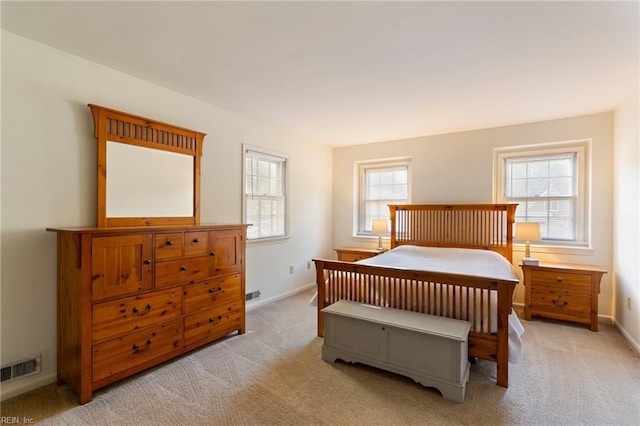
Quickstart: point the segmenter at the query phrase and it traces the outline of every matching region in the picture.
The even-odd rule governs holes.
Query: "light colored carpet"
[[[514,425],[518,424],[607,425],[640,424],[640,357],[612,325],[601,322],[599,333],[592,333],[584,326],[545,320],[524,321],[525,360],[510,366],[510,388],[495,387],[495,364],[481,361],[473,365],[464,404],[444,400],[436,390],[423,387],[406,378],[358,364],[328,363],[321,359],[322,338],[317,338],[315,308],[306,304],[313,292],[304,292],[292,297],[251,310],[247,315],[247,334],[232,336],[158,367],[95,392],[93,402],[78,407],[76,395],[65,387],[50,385],[1,403],[2,416],[28,417],[43,424],[96,425],[417,425]]]

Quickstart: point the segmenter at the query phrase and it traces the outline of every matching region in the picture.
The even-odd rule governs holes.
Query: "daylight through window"
[[[511,152],[500,152],[497,157],[498,194],[500,202],[517,203],[516,222],[536,222],[540,224],[542,240],[552,244],[585,244],[587,239],[586,220],[588,197],[587,196],[585,172],[586,168],[585,154],[587,142],[569,144],[563,148],[515,150]]]
[[[394,161],[392,162],[364,163],[360,165],[360,180],[358,226],[357,234],[367,234],[371,233],[372,220],[378,218],[389,218],[389,204],[403,204],[409,202],[409,161]]]
[[[244,152],[244,223],[252,224],[247,231],[247,239],[251,240],[281,237],[286,236],[287,226],[287,180],[286,176],[287,168],[287,156],[245,147]]]

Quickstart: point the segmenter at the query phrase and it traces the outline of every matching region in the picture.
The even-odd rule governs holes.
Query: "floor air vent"
[[[40,372],[41,355],[36,355],[36,356],[13,363],[1,367],[1,382],[4,382],[31,375],[36,374]]]

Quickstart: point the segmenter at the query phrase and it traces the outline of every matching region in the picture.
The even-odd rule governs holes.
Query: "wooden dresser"
[[[95,390],[234,332],[245,333],[245,271],[246,225],[193,225],[189,226],[156,226],[109,228],[52,228],[47,230],[57,233],[58,281],[58,384],[65,384],[78,392],[81,405],[89,402]]]
[[[532,316],[537,316],[583,323],[589,325],[591,331],[598,331],[598,295],[600,291],[600,282],[605,270],[595,265],[589,265],[546,263],[542,263],[538,265],[521,265],[524,277],[525,293],[525,320],[531,320]]]

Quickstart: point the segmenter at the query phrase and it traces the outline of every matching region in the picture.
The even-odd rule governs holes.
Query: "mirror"
[[[193,158],[187,155],[166,151],[145,148],[111,141],[107,141],[107,164],[109,168],[106,178],[106,215],[111,218],[142,217],[193,217]]]
[[[97,221],[99,227],[134,226],[199,225],[200,163],[204,134],[164,123],[89,104],[94,120],[95,136],[98,142],[98,197]]]

